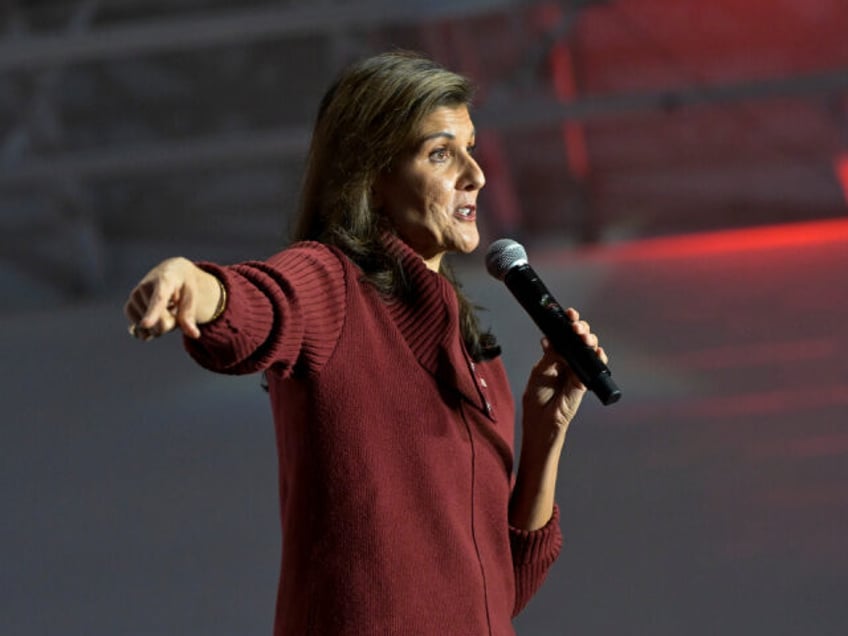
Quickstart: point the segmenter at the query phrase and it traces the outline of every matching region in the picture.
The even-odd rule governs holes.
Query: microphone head
[[[493,242],[489,247],[486,256],[486,267],[488,272],[494,277],[502,281],[509,270],[516,266],[528,264],[526,251],[521,244],[513,240],[504,238]]]

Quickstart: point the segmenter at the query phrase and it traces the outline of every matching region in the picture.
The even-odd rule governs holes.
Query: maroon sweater
[[[397,239],[390,239],[389,249],[401,256],[416,293],[414,303],[386,302],[361,277],[356,265],[335,249],[318,243],[299,243],[268,260],[225,267],[202,264],[226,284],[229,302],[223,316],[203,327],[200,341],[185,340],[190,353],[202,365],[225,374],[266,370],[278,442],[283,549],[275,633],[279,635],[413,634],[442,635],[514,634],[511,621],[538,588],[562,546],[557,509],[547,526],[531,533],[510,527],[507,520],[513,461],[514,406],[501,360],[472,363],[460,337],[456,296],[446,279],[428,270],[414,252]]]

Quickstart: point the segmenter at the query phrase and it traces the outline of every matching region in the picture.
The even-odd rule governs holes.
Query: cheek
[[[436,184],[430,184],[425,193],[424,198],[429,216],[442,223],[452,217],[453,211],[452,207],[454,202],[453,193],[453,188],[448,184],[434,183]]]
[[[447,231],[452,221],[453,192],[453,184],[442,179],[436,178],[432,175],[423,176],[412,171],[396,174],[396,180],[384,192],[383,204],[387,217],[397,230],[414,233],[440,234]]]

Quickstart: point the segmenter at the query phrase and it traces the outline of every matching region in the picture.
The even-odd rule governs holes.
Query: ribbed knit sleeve
[[[515,575],[515,603],[513,611],[513,618],[524,608],[543,582],[549,569],[561,552],[563,540],[559,523],[559,508],[555,504],[552,516],[546,525],[534,531],[521,530],[510,526],[509,531],[512,556]]]
[[[285,376],[299,365],[309,372],[317,372],[335,349],[344,319],[345,295],[345,276],[339,255],[326,246],[316,243],[299,243],[263,262],[254,261],[228,266],[199,261],[198,266],[219,278],[227,291],[227,307],[218,319],[201,327],[201,339],[184,339],[187,351],[201,365],[214,371],[235,374],[251,373],[273,367]]]

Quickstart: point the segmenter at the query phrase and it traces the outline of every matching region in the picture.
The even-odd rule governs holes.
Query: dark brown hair
[[[314,240],[334,245],[343,251],[362,269],[364,278],[386,296],[408,297],[410,290],[401,263],[386,253],[380,237],[386,228],[384,219],[371,202],[373,185],[381,174],[391,169],[392,163],[409,145],[422,120],[439,107],[470,106],[474,88],[468,79],[445,69],[426,57],[407,51],[396,51],[368,58],[347,68],[331,86],[321,101],[309,151],[294,240]],[[460,287],[443,258],[440,271],[453,285],[459,302],[461,331],[468,351],[477,360],[497,356],[499,351],[493,335],[481,332],[474,307],[460,291]]]

